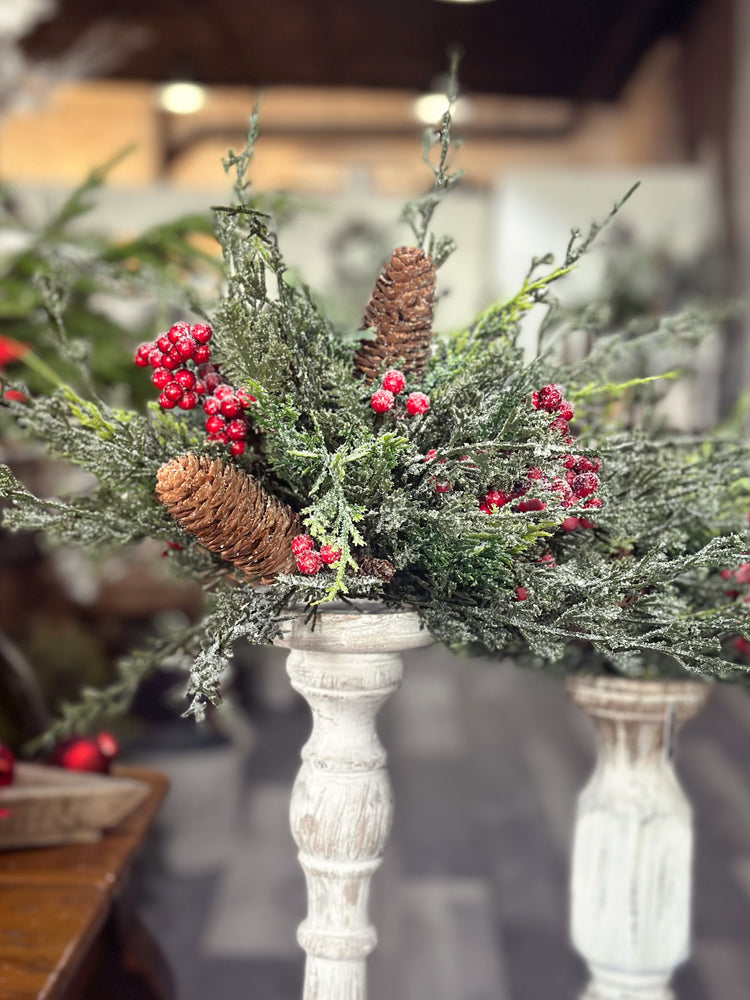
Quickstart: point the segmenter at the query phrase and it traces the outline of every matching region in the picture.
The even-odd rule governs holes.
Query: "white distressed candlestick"
[[[693,833],[691,808],[673,768],[674,737],[680,725],[699,711],[710,695],[709,685],[690,681],[647,681],[605,677],[571,677],[567,687],[573,699],[592,719],[599,734],[599,750],[594,773],[579,797],[574,838],[571,880],[571,934],[574,945],[587,961],[591,978],[581,1000],[671,1000],[675,996],[669,986],[674,969],[689,956]]]
[[[366,958],[376,945],[377,934],[368,917],[369,879],[380,864],[391,826],[393,811],[391,786],[385,764],[387,757],[376,732],[375,721],[378,710],[399,685],[404,671],[400,651],[432,643],[432,638],[420,627],[416,613],[379,611],[369,613],[326,611],[319,613],[314,629],[301,617],[292,621],[277,644],[291,648],[286,665],[293,687],[306,699],[312,711],[314,729],[302,752],[302,763],[292,793],[290,814],[292,831],[307,882],[308,914],[298,929],[298,941],[306,953],[304,1000],[366,1000]]]

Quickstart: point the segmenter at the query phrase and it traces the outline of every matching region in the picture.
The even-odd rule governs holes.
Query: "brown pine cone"
[[[364,555],[357,558],[357,562],[360,570],[365,575],[377,578],[386,583],[391,581],[396,572],[395,566],[387,560],[376,558],[370,555]]]
[[[375,288],[366,309],[361,329],[376,328],[375,340],[362,340],[354,358],[354,365],[364,376],[368,383],[373,381],[384,364],[399,368],[407,375],[422,376],[430,353],[436,275],[432,260],[421,248],[400,247],[395,250],[376,282]]]
[[[294,572],[295,560],[290,547],[291,539],[301,531],[298,516],[285,504],[265,490],[258,482],[234,465],[225,465],[219,460],[191,453],[172,459],[160,467],[157,473],[156,497],[166,508],[169,514],[203,545],[236,567],[248,583],[270,583],[277,574]]]

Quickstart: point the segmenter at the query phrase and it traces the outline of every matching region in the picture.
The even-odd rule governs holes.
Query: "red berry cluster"
[[[248,426],[244,412],[254,401],[252,396],[225,383],[214,364],[210,363],[212,330],[208,325],[178,322],[154,342],[141,344],[135,354],[135,364],[140,367],[153,367],[152,382],[161,392],[157,402],[162,409],[178,408],[192,411],[201,401],[207,417],[205,424],[208,441],[229,445],[230,454],[237,456],[244,452]]]
[[[293,538],[290,545],[292,552],[296,559],[298,571],[305,575],[315,575],[326,565],[334,565],[341,559],[341,549],[324,544],[317,551],[313,537],[301,533]]]
[[[560,433],[563,437],[563,443],[572,443],[573,439],[569,432],[568,424],[574,417],[574,408],[564,397],[564,389],[556,384],[549,384],[531,393],[531,402],[533,407],[556,415],[550,423],[550,427]]]
[[[505,491],[492,488],[479,498],[479,511],[488,515],[512,501],[517,501],[512,508],[515,512],[538,512],[547,509],[547,502],[539,496],[527,497],[531,491],[542,493],[556,493],[564,508],[580,504],[588,508],[599,508],[603,501],[593,495],[599,487],[599,477],[595,474],[601,466],[598,458],[590,459],[580,456],[568,455],[561,461],[565,471],[564,476],[547,477],[537,466],[527,469],[525,479],[516,483],[511,490]],[[563,530],[572,531],[579,527],[594,527],[586,517],[565,517],[560,525]]]
[[[396,401],[396,397],[402,393],[406,384],[405,376],[399,370],[389,370],[384,373],[381,380],[381,387],[372,394],[370,401],[371,408],[377,413],[382,414],[392,409]],[[405,409],[412,416],[424,414],[429,410],[430,404],[429,397],[420,392],[412,392],[407,397],[405,403]]]

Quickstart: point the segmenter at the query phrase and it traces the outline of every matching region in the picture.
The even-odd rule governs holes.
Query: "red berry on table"
[[[183,368],[175,371],[172,379],[185,389],[193,389],[196,382],[195,374],[187,368]]]
[[[393,393],[385,389],[380,389],[373,393],[371,397],[370,404],[371,408],[377,413],[384,413],[388,411],[393,407],[395,399]]]
[[[323,562],[327,565],[332,565],[338,562],[341,557],[341,547],[335,548],[324,543],[320,548],[319,555]]]
[[[212,336],[212,331],[209,325],[203,324],[195,324],[190,327],[190,332],[193,338],[198,344],[203,345],[207,344],[210,340]]]
[[[13,782],[15,761],[14,755],[10,749],[4,745],[0,743],[0,787],[9,785]]]
[[[549,384],[538,390],[537,397],[538,404],[537,408],[552,412],[558,410],[563,401],[563,391],[561,386],[554,384]]]
[[[236,457],[244,453],[246,445],[244,441],[239,441],[235,440],[231,441],[229,450],[232,456]]]
[[[158,398],[158,405],[163,409],[170,409],[174,408],[176,404],[175,400],[170,399],[163,391]]]
[[[195,408],[198,402],[198,397],[195,392],[189,390],[185,390],[182,395],[177,401],[177,406],[184,410],[190,410]]]
[[[381,387],[386,390],[396,395],[400,394],[404,389],[406,382],[405,376],[399,370],[389,370],[384,373],[381,382]]]
[[[175,351],[182,360],[187,360],[193,358],[197,349],[193,340],[189,338],[181,338],[174,346]]]
[[[414,416],[426,413],[430,407],[429,397],[420,392],[414,392],[409,395],[406,400],[406,408],[410,415]]]
[[[305,575],[314,575],[322,569],[324,563],[320,555],[316,552],[311,550],[301,552],[297,557],[296,562],[298,571]]]
[[[519,602],[523,601],[527,599],[527,591],[525,587],[517,586],[515,591],[516,597],[516,601]]]
[[[206,399],[203,403],[203,408],[205,413],[210,416],[215,415],[219,413],[221,404],[219,400],[212,396]]]
[[[177,381],[171,381],[164,389],[164,393],[167,397],[175,402],[179,400],[185,390],[183,388]]]
[[[306,534],[299,534],[293,538],[290,544],[291,551],[295,556],[299,556],[302,552],[315,550],[315,542],[311,536]]]
[[[572,489],[578,498],[582,499],[591,495],[599,488],[599,479],[594,473],[588,472],[576,476],[571,484]]]
[[[155,368],[150,379],[157,388],[162,389],[172,381],[172,373],[164,368]]]
[[[246,421],[243,419],[233,419],[226,424],[225,431],[230,440],[241,440],[245,438],[248,430]]]
[[[225,421],[223,417],[219,415],[212,415],[206,420],[204,426],[206,431],[210,434],[215,434],[223,431],[225,426]]]
[[[230,397],[228,396],[221,400],[220,411],[224,416],[230,418],[239,416],[242,411],[242,406],[238,399],[234,395]]]
[[[195,363],[198,364],[207,362],[210,357],[210,348],[206,345],[200,345],[194,347],[192,357]]]

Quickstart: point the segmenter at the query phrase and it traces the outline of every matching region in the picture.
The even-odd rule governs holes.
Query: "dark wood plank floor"
[[[408,655],[405,684],[381,714],[381,733],[388,750],[396,800],[396,817],[386,859],[374,882],[371,908],[381,942],[371,961],[371,1000],[576,1000],[586,974],[567,937],[568,855],[576,795],[592,766],[594,739],[589,723],[568,700],[558,680],[491,661],[458,660],[436,647]],[[277,675],[275,704],[253,715],[257,739],[251,750],[184,730],[157,732],[137,750],[137,760],[165,770],[174,786],[138,875],[140,911],[175,966],[182,1000],[298,1000],[303,966],[295,941],[295,927],[304,914],[304,886],[287,823],[289,792],[310,722],[304,704],[280,697]],[[678,1000],[748,1000],[750,993],[750,700],[736,689],[719,688],[707,709],[683,730],[678,767],[696,809],[695,957],[677,975]],[[282,655],[274,650],[266,670],[284,671]]]

